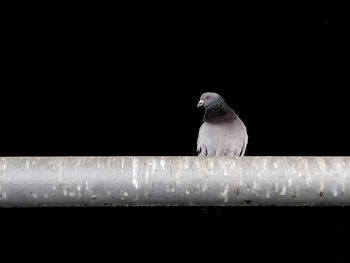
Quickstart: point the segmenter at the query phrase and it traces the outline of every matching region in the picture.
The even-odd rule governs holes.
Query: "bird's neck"
[[[236,117],[236,113],[224,102],[220,102],[222,103],[215,104],[205,109],[204,118],[203,116],[203,121],[213,123],[227,122],[234,121]]]

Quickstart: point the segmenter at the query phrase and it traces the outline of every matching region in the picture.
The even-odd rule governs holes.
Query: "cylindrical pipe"
[[[350,157],[2,157],[0,161],[0,207],[53,206],[110,206],[175,205],[224,205],[228,206],[253,205],[350,205]]]

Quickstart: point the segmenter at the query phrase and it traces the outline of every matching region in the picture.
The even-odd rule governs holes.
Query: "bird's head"
[[[211,92],[205,92],[207,93],[203,93],[200,97],[200,100],[197,106],[198,107],[204,106],[202,107],[206,108],[209,107],[211,104],[216,102],[222,97],[219,94]]]

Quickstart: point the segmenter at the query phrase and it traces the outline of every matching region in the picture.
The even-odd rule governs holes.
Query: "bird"
[[[238,116],[234,110],[230,108],[223,98],[219,94],[212,92],[205,92],[200,97],[197,108],[204,107],[203,123],[200,127],[197,142],[197,150],[198,156],[244,156],[248,141],[247,129],[244,123]]]

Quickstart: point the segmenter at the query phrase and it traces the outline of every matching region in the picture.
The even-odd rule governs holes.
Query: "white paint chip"
[[[224,198],[224,203],[227,203],[229,201],[228,196],[229,185],[227,183],[225,186],[224,192],[222,194],[223,200]]]
[[[133,176],[132,183],[135,188],[138,189],[139,184],[138,183],[137,172],[138,166],[137,159],[134,159],[133,162]]]
[[[160,159],[160,164],[163,170],[165,170],[165,163],[166,163],[164,159],[162,159],[161,161]]]
[[[155,162],[153,162],[152,169],[152,175],[155,171],[156,169],[156,165],[157,166]]]
[[[121,163],[121,171],[123,174],[124,170],[125,158],[122,158]]]
[[[283,186],[282,190],[280,194],[281,195],[285,195],[286,193],[286,186]]]

